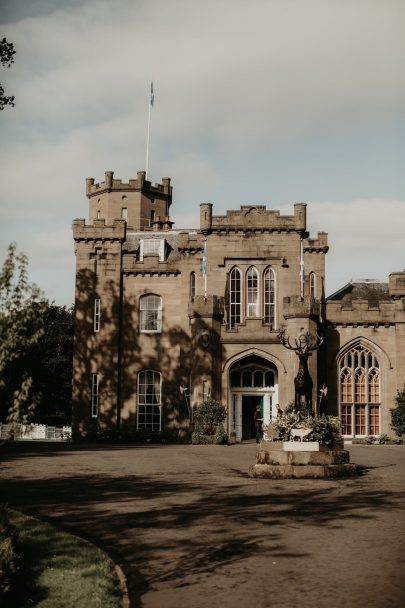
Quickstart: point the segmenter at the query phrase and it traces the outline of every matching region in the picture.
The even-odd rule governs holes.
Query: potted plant
[[[236,431],[231,431],[229,435],[229,443],[231,444],[235,444],[236,442]]]

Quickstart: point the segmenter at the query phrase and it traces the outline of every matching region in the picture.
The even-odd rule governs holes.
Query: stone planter
[[[249,476],[254,477],[261,477],[278,479],[283,478],[333,478],[357,475],[357,466],[349,461],[349,452],[339,447],[335,449],[330,449],[325,446],[321,446],[316,442],[272,442],[262,441],[256,454],[256,463],[249,470]]]

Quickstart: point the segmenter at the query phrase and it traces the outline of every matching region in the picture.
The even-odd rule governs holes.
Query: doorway
[[[255,438],[254,413],[257,405],[260,405],[261,418],[263,418],[263,395],[242,395],[242,441],[251,439]]]

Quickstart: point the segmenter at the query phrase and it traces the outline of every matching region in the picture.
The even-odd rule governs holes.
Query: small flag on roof
[[[150,92],[150,106],[153,107],[154,105],[154,92],[153,81],[151,81]]]

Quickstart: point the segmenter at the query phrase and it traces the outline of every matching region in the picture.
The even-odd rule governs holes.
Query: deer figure
[[[285,334],[285,329],[282,329],[278,337],[283,346],[294,351],[299,358],[299,366],[297,374],[294,380],[295,390],[295,400],[294,409],[295,413],[301,414],[302,403],[307,412],[311,411],[312,405],[312,393],[313,383],[308,368],[308,360],[309,352],[317,349],[323,342],[323,338],[317,334],[315,337],[308,332],[300,334],[295,340],[295,347],[290,344],[290,340]]]

